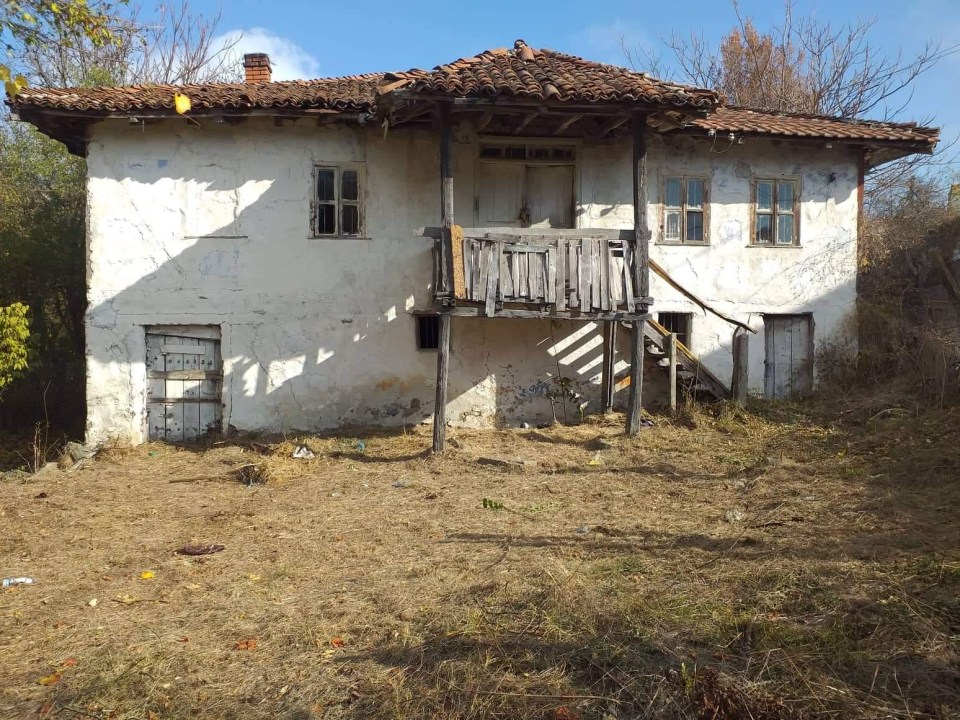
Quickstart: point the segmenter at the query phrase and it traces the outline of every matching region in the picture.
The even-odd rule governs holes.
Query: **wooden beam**
[[[605,321],[603,327],[603,359],[601,383],[601,394],[602,412],[606,414],[612,412],[613,408],[614,391],[616,383],[615,376],[615,355],[617,322]]]
[[[677,382],[677,335],[671,332],[666,339],[666,353],[668,364],[669,402],[669,409],[672,414],[676,414],[677,410],[678,391]]]
[[[451,313],[441,313],[439,317],[439,329],[437,367],[437,381],[434,414],[432,452],[441,454],[445,449],[446,419],[447,391],[449,372],[449,360],[451,329]]]
[[[602,138],[614,130],[626,123],[632,116],[624,114],[613,118],[602,126],[597,135]],[[643,115],[644,119],[647,116]]]
[[[483,113],[478,121],[476,125],[476,131],[479,133],[486,129],[494,117],[494,113],[491,109]]]
[[[520,308],[505,308],[495,309],[494,318],[521,319],[558,319],[587,322],[610,321],[618,322],[623,321],[629,322],[651,317],[647,314],[640,315],[620,311],[600,312],[554,311],[551,304],[546,310],[536,310]],[[432,312],[441,313],[445,312],[458,317],[487,317],[485,304],[459,304],[455,307],[449,307],[438,303]]]
[[[633,155],[632,167],[633,173],[634,235],[635,240],[634,257],[634,277],[637,295],[641,297],[649,297],[649,245],[650,233],[648,225],[647,174],[646,164],[647,158],[646,115],[642,113],[635,113],[632,117]]]
[[[454,223],[453,168],[452,145],[452,127],[450,107],[445,104],[438,107],[438,119],[441,131],[440,154],[441,188],[441,224],[442,230],[438,257],[440,264],[440,287],[435,289],[435,298],[441,303],[452,302],[453,267],[451,229]],[[441,313],[439,321],[436,394],[434,412],[433,441],[433,453],[442,453],[445,448],[447,391],[448,386],[450,338],[451,332],[450,327],[451,319],[449,313]]]
[[[534,120],[539,116],[539,112],[533,112],[525,115],[519,124],[513,129],[513,134],[519,134]]]
[[[631,116],[633,143],[632,162],[634,221],[634,233],[632,278],[635,289],[634,294],[646,298],[649,294],[648,260],[649,254],[648,242],[649,234],[647,215],[646,163],[646,114],[637,112]],[[644,321],[634,322],[631,340],[631,362],[630,375],[631,381],[627,417],[627,434],[632,436],[639,433],[641,416],[644,344]]]
[[[572,115],[564,119],[557,127],[553,134],[558,135],[564,132],[585,116],[581,113]]]
[[[631,343],[630,385],[626,425],[626,431],[628,435],[633,436],[637,435],[640,429],[644,354],[644,319],[632,322]]]
[[[745,406],[748,394],[748,372],[749,350],[749,334],[738,329],[733,336],[733,373],[731,385],[731,393],[734,401]]]

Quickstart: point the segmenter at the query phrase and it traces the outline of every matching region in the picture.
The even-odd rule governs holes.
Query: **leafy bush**
[[[15,303],[7,307],[0,307],[0,392],[8,384],[19,375],[21,371],[27,368],[27,360],[28,352],[27,343],[30,333],[28,316],[29,308],[21,303]]]

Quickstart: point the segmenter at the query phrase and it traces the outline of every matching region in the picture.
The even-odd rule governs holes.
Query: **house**
[[[739,344],[738,376],[751,392],[776,397],[809,390],[815,379],[815,346],[823,339],[853,343],[857,249],[864,174],[883,162],[935,148],[937,129],[730,107],[711,92],[517,42],[512,49],[490,50],[437,68],[293,82],[271,82],[268,56],[245,56],[246,83],[57,89],[28,88],[8,103],[16,114],[88,160],[88,310],[86,319],[88,439],[186,439],[211,428],[272,431],[418,423],[435,416],[435,448],[442,449],[445,425],[476,426],[525,421],[532,423],[627,405],[630,430],[638,429],[640,401],[654,392],[664,349],[678,336],[682,375],[714,396],[729,393],[735,335],[753,339]],[[189,98],[191,110],[178,114],[174,96]]]

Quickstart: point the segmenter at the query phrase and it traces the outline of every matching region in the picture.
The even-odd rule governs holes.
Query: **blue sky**
[[[222,8],[220,32],[244,32],[240,50],[269,52],[278,77],[328,76],[432,66],[492,47],[510,46],[517,37],[534,46],[560,50],[602,61],[626,64],[619,43],[621,36],[629,45],[657,49],[664,35],[702,33],[713,45],[736,21],[728,0],[688,0],[684,3],[612,0],[543,0],[536,2],[489,0],[482,2],[349,0],[332,3],[325,0],[194,0],[194,8],[211,14]],[[929,40],[948,46],[960,44],[960,0],[913,0],[908,3],[880,0],[813,1],[797,0],[795,13],[843,24],[862,18],[877,18],[871,42],[886,55],[913,55]],[[947,58],[919,82],[902,119],[930,120],[944,128],[944,137],[956,137],[960,130],[960,54]],[[782,16],[783,7],[778,0],[741,0],[742,9],[762,29]]]

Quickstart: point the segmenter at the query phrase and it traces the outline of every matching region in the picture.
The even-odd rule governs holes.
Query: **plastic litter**
[[[29,585],[34,583],[34,579],[29,577],[8,577],[2,579],[2,586],[6,588],[18,585]]]
[[[292,457],[296,459],[311,459],[315,458],[315,453],[306,446],[304,445],[297,445],[292,454]]]
[[[366,448],[364,440],[357,440],[354,446],[355,450],[359,453],[364,453]]]

